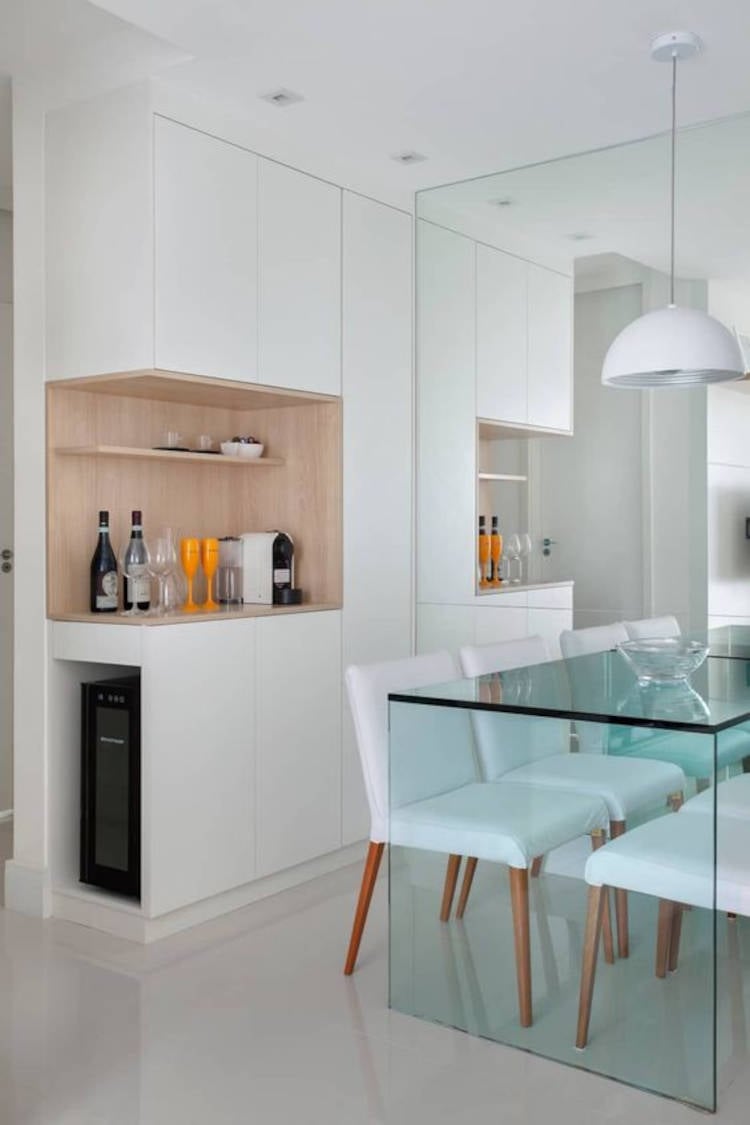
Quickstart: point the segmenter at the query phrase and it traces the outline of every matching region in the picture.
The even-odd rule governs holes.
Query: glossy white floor
[[[0,1122],[4,1125],[228,1125],[240,1122],[286,1125],[303,1121],[329,1125],[481,1123],[581,1125],[582,1119],[645,1125],[690,1125],[698,1120],[695,1110],[533,1056],[389,1011],[386,1005],[387,974],[385,885],[377,891],[357,973],[347,981],[340,971],[360,871],[351,868],[151,947],[135,946],[64,922],[39,922],[0,911]],[[745,1125],[750,1099],[750,1073],[744,1072],[724,1091],[719,1119],[727,1125]],[[7,848],[9,832],[0,830],[0,846]]]

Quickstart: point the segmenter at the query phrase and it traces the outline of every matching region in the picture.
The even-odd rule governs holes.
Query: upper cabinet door
[[[336,187],[263,158],[259,163],[259,381],[264,384],[338,395],[341,390],[341,191]]]
[[[510,422],[527,423],[527,262],[481,244],[477,248],[477,413],[479,417]]]
[[[572,345],[573,291],[571,279],[548,269],[530,264],[528,268],[528,423],[533,426],[565,431],[572,431]]]
[[[161,117],[155,117],[155,367],[238,380],[257,381],[257,157],[247,151]]]

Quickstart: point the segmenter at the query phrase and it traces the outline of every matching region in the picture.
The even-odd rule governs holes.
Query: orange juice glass
[[[220,606],[213,599],[212,595],[213,589],[213,578],[218,567],[219,551],[219,543],[217,538],[203,538],[200,543],[200,552],[201,562],[207,581],[207,597],[201,608],[205,611],[217,610]]]
[[[196,612],[199,608],[193,599],[193,582],[199,566],[201,553],[200,542],[197,538],[188,537],[180,539],[180,558],[182,567],[187,579],[188,589],[187,598],[182,609],[187,612]]]

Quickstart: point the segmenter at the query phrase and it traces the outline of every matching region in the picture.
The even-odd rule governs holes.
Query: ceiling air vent
[[[261,99],[266,101],[273,105],[282,108],[292,104],[300,102],[304,100],[303,96],[285,88],[281,88],[261,96]]]

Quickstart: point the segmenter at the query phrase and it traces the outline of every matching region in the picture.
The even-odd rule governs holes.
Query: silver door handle
[[[13,551],[8,548],[4,548],[0,553],[0,557],[4,560],[11,560],[13,557]]]
[[[542,541],[543,551],[543,555],[548,557],[551,553],[551,546],[558,542],[548,537],[544,537]]]

